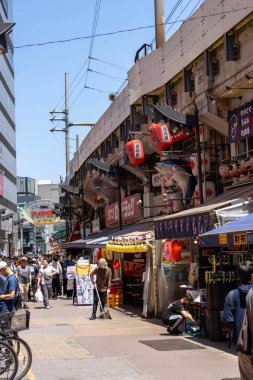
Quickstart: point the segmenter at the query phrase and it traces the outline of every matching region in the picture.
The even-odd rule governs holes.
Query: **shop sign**
[[[242,139],[248,138],[253,135],[253,101],[251,101],[238,108],[234,110],[229,112],[228,117],[229,128],[228,133],[228,143],[233,143]]]
[[[222,245],[227,245],[228,243],[228,238],[227,234],[219,234],[219,244]]]
[[[193,215],[185,217],[178,217],[167,219],[159,220],[154,222],[155,228],[155,240],[167,239],[193,238],[210,230],[211,226],[211,218],[210,213],[203,213],[198,215]]]
[[[5,13],[6,17],[8,17],[8,0],[0,0]]]
[[[122,210],[122,219],[123,221],[140,218],[141,216],[141,209],[138,203],[141,199],[141,194],[134,194],[134,195],[123,199],[121,204]],[[106,225],[111,225],[117,223],[119,220],[119,211],[118,202],[116,202],[106,206],[105,211],[106,216],[105,214]]]
[[[58,223],[60,220],[60,216],[58,212],[56,212],[55,208],[55,204],[53,201],[47,200],[38,200],[40,201],[36,201],[29,204],[24,208],[19,207],[19,210],[23,217],[28,221],[35,226],[54,224]]]
[[[162,183],[162,175],[159,173],[155,174],[153,174],[152,177],[152,183],[153,187],[161,187]]]
[[[243,244],[245,245],[237,245],[222,247],[221,250],[222,252],[227,253],[243,253],[248,252],[249,248],[248,244]]]
[[[248,239],[247,232],[245,233],[239,233],[233,234],[233,239],[234,245],[243,245],[248,244]]]

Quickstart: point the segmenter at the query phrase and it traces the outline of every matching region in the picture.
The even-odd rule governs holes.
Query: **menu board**
[[[90,277],[90,273],[95,269],[97,265],[93,265],[87,264],[89,265],[82,265],[82,268],[79,267],[76,273],[76,294],[77,304],[80,305],[89,305],[93,304],[93,289],[94,287],[91,281]]]

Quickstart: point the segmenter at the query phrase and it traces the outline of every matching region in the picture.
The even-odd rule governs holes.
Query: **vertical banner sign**
[[[228,133],[228,143],[233,143],[242,139],[248,138],[253,135],[253,101],[251,101],[238,108],[234,110],[229,112],[228,117],[229,128]]]

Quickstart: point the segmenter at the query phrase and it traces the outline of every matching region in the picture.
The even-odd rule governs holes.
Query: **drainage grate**
[[[186,341],[188,340],[182,339],[166,339],[162,340],[153,340],[139,341],[142,343],[158,351],[169,351],[186,350],[205,349],[205,347]]]

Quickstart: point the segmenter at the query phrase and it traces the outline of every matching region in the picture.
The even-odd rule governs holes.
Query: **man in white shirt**
[[[42,262],[42,267],[39,271],[38,282],[38,288],[40,287],[43,294],[43,302],[46,309],[50,309],[49,303],[49,299],[51,299],[52,293],[52,280],[53,276],[58,274],[60,273],[51,266],[49,266],[48,262],[45,258]]]

